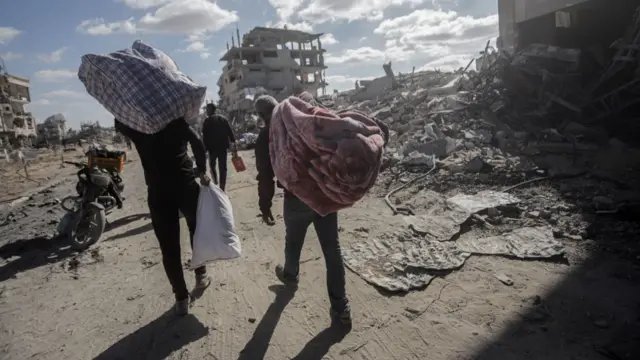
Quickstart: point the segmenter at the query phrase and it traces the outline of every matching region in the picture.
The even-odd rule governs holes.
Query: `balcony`
[[[10,101],[15,103],[22,104],[26,104],[30,103],[30,101],[28,97],[24,96],[11,96],[10,99]]]

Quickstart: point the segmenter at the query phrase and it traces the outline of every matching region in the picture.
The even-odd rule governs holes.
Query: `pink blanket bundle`
[[[276,178],[287,189],[318,213],[323,216],[350,206],[362,198],[373,185],[380,169],[384,143],[382,131],[374,121],[360,113],[352,112],[344,112],[336,114],[324,109],[315,107],[297,97],[291,97],[278,104],[273,112],[270,127],[270,156]]]

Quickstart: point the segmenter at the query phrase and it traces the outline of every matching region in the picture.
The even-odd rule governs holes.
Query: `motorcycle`
[[[99,241],[104,231],[106,224],[106,215],[118,205],[114,194],[120,195],[124,189],[123,180],[117,172],[91,167],[84,163],[65,161],[64,163],[76,166],[79,170],[77,174],[78,180],[76,184],[77,196],[68,196],[61,201],[61,207],[67,212],[58,226],[58,233],[67,237],[70,245],[73,249],[80,251],[85,250]]]

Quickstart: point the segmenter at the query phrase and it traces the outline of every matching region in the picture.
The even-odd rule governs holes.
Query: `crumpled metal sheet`
[[[427,286],[433,278],[435,272],[459,269],[472,254],[511,256],[524,259],[537,259],[554,257],[564,253],[563,245],[554,239],[552,229],[547,226],[522,228],[497,236],[478,238],[461,236],[457,241],[449,241],[460,232],[460,227],[472,214],[490,208],[519,202],[519,199],[507,193],[494,191],[482,191],[475,195],[459,195],[446,199],[441,194],[431,191],[421,191],[412,200],[413,208],[424,208],[426,214],[403,217],[404,221],[408,224],[408,228],[347,246],[342,250],[346,266],[368,282],[376,286],[393,292],[417,289]]]
[[[430,241],[416,236],[406,230],[390,235],[383,235],[383,238],[376,238],[354,244],[342,250],[346,266],[366,281],[374,285],[392,292],[405,291],[423,288],[428,285],[433,278],[433,273],[437,271],[457,269],[464,265],[465,261],[473,254],[511,256],[524,259],[541,259],[562,255],[564,251],[563,245],[554,239],[552,229],[546,226],[540,227],[525,227],[502,235],[482,238],[462,237],[457,242],[448,242]]]
[[[422,239],[405,230],[396,233],[354,244],[343,249],[343,256],[346,266],[366,281],[374,285],[390,291],[405,291],[425,287],[433,278],[429,271],[453,270],[462,266],[470,254],[457,249],[454,243],[444,243]]]
[[[412,289],[425,287],[434,277],[425,273],[418,275],[413,275],[405,272],[406,268],[389,258],[391,254],[396,252],[409,234],[396,234],[395,240],[392,235],[388,236],[383,235],[382,239],[375,238],[362,242],[357,243],[343,249],[343,256],[346,266],[357,274],[366,281],[371,284],[393,292],[408,291]]]
[[[555,257],[564,254],[564,246],[554,238],[552,228],[547,226],[541,226],[539,227],[527,227],[516,229],[514,231],[497,236],[481,238],[460,238],[456,243],[460,250],[476,254],[493,255],[513,256],[524,259],[538,259]]]
[[[349,261],[345,258],[346,266],[352,271],[359,275],[365,281],[379,288],[392,292],[407,292],[412,290],[426,288],[435,277],[424,271],[419,272],[415,272],[411,270],[405,271],[394,271],[390,272],[370,267],[370,263],[363,263],[355,261]]]
[[[470,195],[460,194],[447,199],[447,202],[458,206],[471,214],[473,214],[488,209],[520,202],[520,199],[508,193],[489,190],[481,191],[474,195]]]

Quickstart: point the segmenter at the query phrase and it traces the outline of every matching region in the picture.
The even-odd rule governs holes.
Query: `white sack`
[[[198,202],[196,230],[194,235],[193,244],[193,254],[191,262],[191,268],[194,269],[213,261],[237,258],[241,256],[241,246],[239,238],[235,233],[234,220],[232,210],[232,206],[228,197],[218,186],[211,184],[208,186],[201,186]]]

